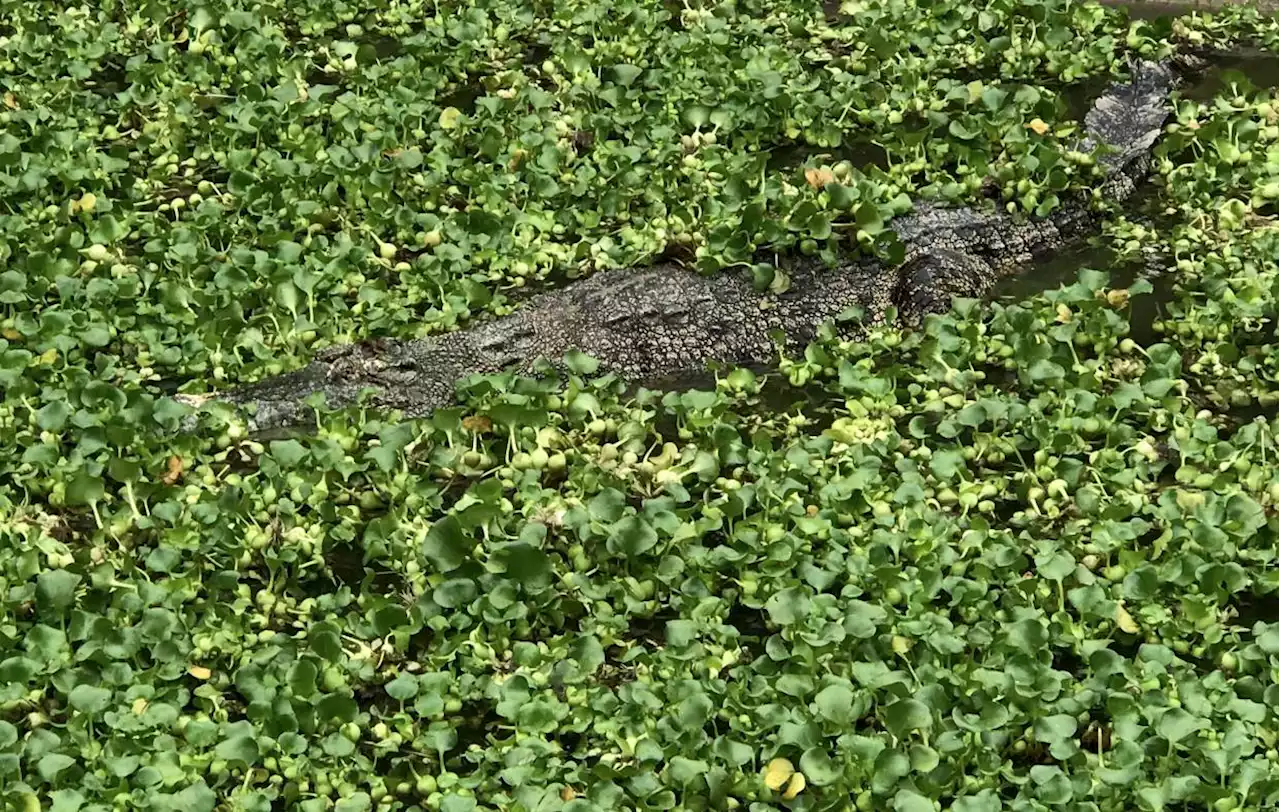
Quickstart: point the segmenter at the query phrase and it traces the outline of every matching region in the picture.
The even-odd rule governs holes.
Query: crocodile
[[[1017,217],[997,208],[945,207],[923,202],[888,223],[906,250],[901,263],[890,265],[867,255],[846,258],[832,266],[811,257],[788,269],[792,284],[784,292],[759,292],[746,271],[734,269],[707,276],[673,263],[598,272],[572,284],[534,296],[510,314],[463,330],[413,340],[379,339],[324,348],[306,367],[214,396],[183,396],[190,406],[212,398],[247,408],[251,433],[300,426],[314,413],[303,400],[321,391],[329,408],[341,408],[362,400],[370,408],[395,410],[412,419],[457,401],[457,383],[473,375],[533,370],[539,359],[560,370],[573,350],[595,358],[603,369],[638,384],[698,374],[712,362],[758,368],[777,361],[779,350],[802,351],[822,327],[855,306],[868,316],[860,330],[894,312],[904,326],[918,326],[925,315],[948,311],[955,297],[982,299],[1000,280],[1085,237],[1103,217],[1093,199],[1120,203],[1131,197],[1150,169],[1150,152],[1170,112],[1170,95],[1187,73],[1206,66],[1202,58],[1180,54],[1162,61],[1132,61],[1128,80],[1110,86],[1087,111],[1077,150],[1096,155],[1103,176],[1097,188],[1072,191],[1055,211],[1042,218]],[[183,425],[194,427],[194,414]]]

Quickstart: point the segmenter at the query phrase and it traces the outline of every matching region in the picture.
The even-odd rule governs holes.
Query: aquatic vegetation
[[[1129,56],[1159,57],[1180,44],[1276,46],[1276,23],[1247,9],[1131,23],[1124,11],[1075,2],[954,4],[854,0],[838,9],[798,3],[262,3],[6,4],[0,27],[0,576],[0,799],[19,810],[538,809],[1246,810],[1277,804],[1277,619],[1277,94],[1239,71],[1177,98],[1143,203],[1110,214],[1098,245],[1108,259],[1030,294],[957,307],[910,332],[881,327],[854,343],[829,330],[774,371],[723,369],[700,388],[635,392],[581,356],[564,382],[501,374],[466,381],[455,406],[412,421],[372,409],[317,410],[313,431],[254,437],[228,408],[203,416],[198,431],[176,431],[188,409],[174,399],[293,370],[331,343],[443,331],[512,309],[529,290],[666,256],[713,274],[763,248],[817,256],[883,250],[884,223],[924,199],[978,204],[991,176],[997,204],[1031,215],[1052,211],[1055,190],[1089,188],[1091,156],[1071,155],[1083,101],[1125,73]]]

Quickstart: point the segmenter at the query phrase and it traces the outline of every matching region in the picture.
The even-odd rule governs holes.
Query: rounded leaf
[[[786,785],[795,771],[794,765],[787,758],[775,758],[769,762],[764,771],[764,782],[770,790],[776,791]]]

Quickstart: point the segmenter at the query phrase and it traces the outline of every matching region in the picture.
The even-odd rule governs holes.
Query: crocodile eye
[[[314,357],[315,361],[323,363],[331,363],[347,355],[351,352],[351,345],[332,345],[319,350]]]
[[[484,333],[476,345],[477,351],[487,366],[502,368],[525,361],[538,354],[538,335],[531,325],[519,323],[497,323]]]

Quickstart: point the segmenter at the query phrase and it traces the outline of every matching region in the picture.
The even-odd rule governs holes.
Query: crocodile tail
[[[1170,94],[1180,80],[1172,62],[1141,61],[1134,64],[1129,82],[1115,85],[1097,99],[1085,118],[1086,136],[1080,148],[1087,151],[1100,144],[1106,147],[1106,154],[1100,157],[1100,162],[1109,173],[1120,172],[1137,159],[1147,156],[1170,113]]]

